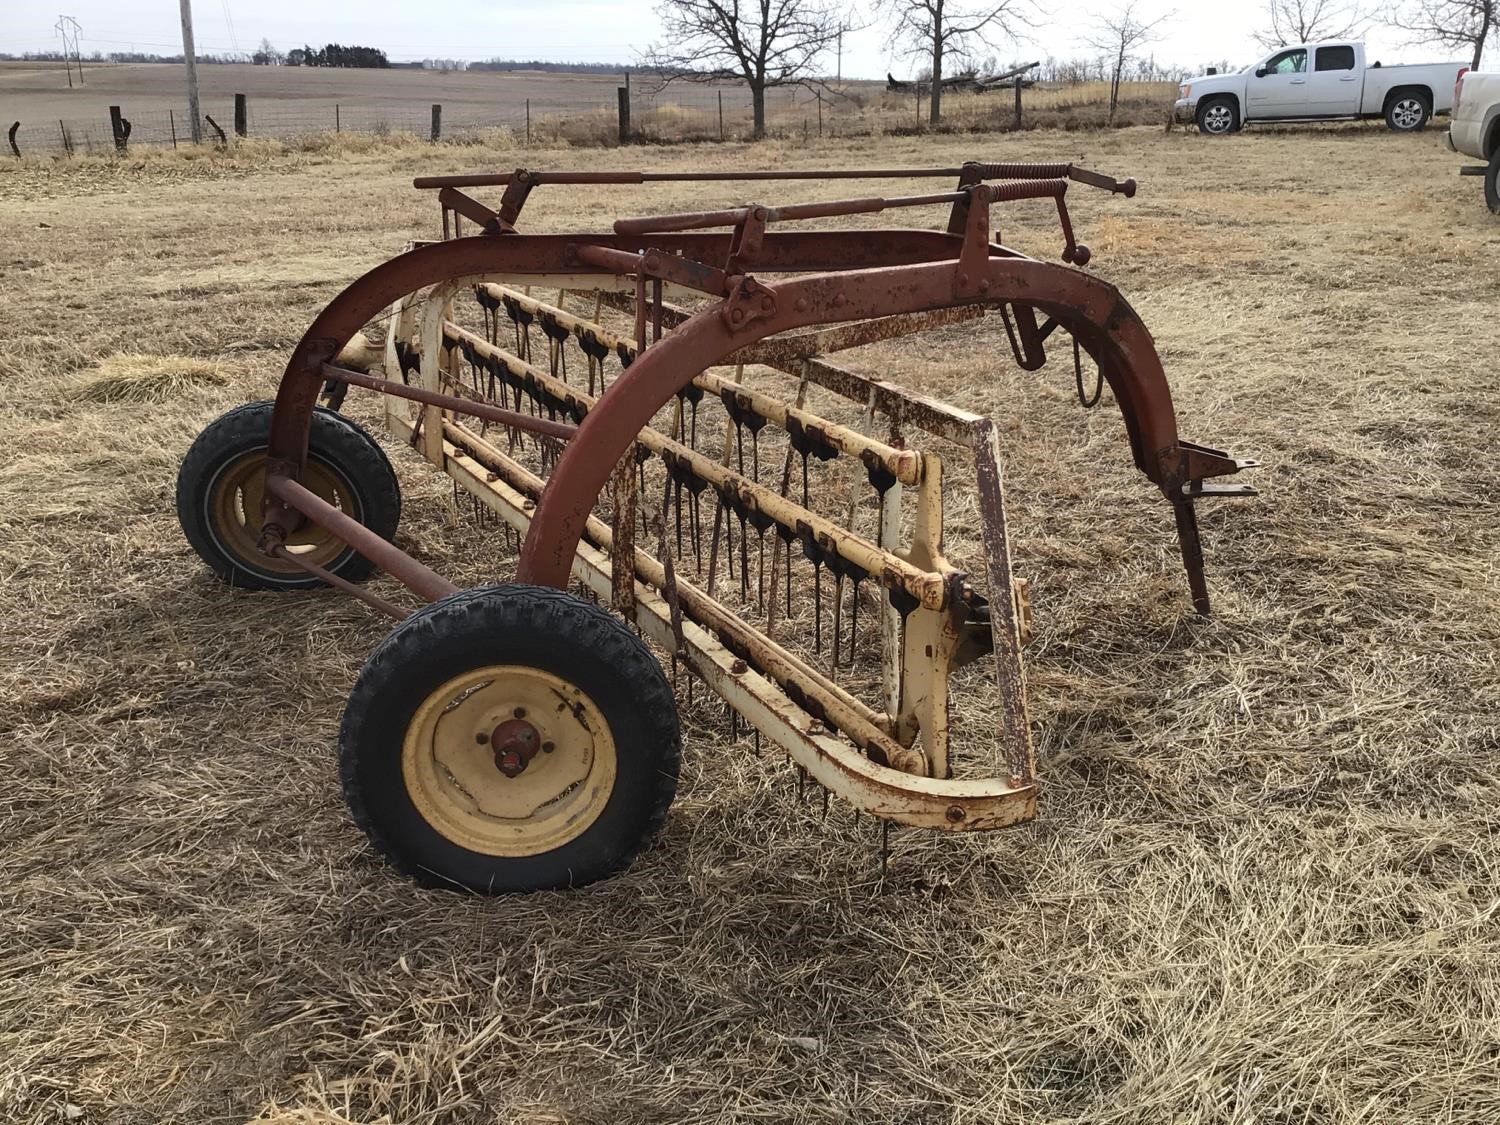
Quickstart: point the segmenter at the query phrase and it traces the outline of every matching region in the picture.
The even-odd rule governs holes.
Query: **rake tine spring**
[[[698,405],[696,401],[691,403],[690,447],[695,451],[697,450],[698,412]]]
[[[737,741],[739,736],[738,714],[732,705],[726,701],[726,709],[728,716],[730,727],[730,737],[731,741]]]
[[[785,571],[784,591],[785,601],[785,618],[790,619],[792,612],[791,567],[791,552],[789,543],[782,553]]]
[[[743,605],[748,599],[748,536],[745,516],[741,513],[740,518],[741,533],[740,540],[740,561],[741,599]]]
[[[888,872],[890,821],[881,820],[881,859],[880,878],[882,883],[886,880]]]
[[[761,757],[761,737],[759,729],[755,728],[753,732],[753,739],[754,751],[757,758]]]
[[[822,636],[821,623],[821,561],[814,560],[814,571],[815,569],[814,602],[815,632],[815,653],[821,653],[821,640]]]
[[[680,557],[683,553],[682,493],[684,487],[680,481],[676,484],[675,509],[675,517],[677,552]]]
[[[734,540],[731,521],[727,514],[724,520],[726,576],[731,581],[735,578],[734,557]]]
[[[841,573],[835,572],[835,587],[833,607],[833,636],[831,648],[832,659],[831,664],[832,671],[836,673],[839,666],[839,660],[841,648],[841,616],[843,577]]]
[[[829,790],[826,787],[822,788],[821,801],[822,808],[821,811],[821,820],[826,822],[829,806]]]
[[[799,803],[805,802],[806,769],[798,764],[797,768],[798,786],[798,799]]]
[[[701,493],[691,490],[690,495],[691,510],[690,514],[691,534],[693,540],[697,573],[701,576],[703,568],[701,550]]]
[[[707,584],[708,595],[714,597],[721,525],[723,510],[722,499],[716,494],[716,503],[714,517],[714,524],[710,548]]]
[[[758,567],[757,600],[757,608],[763,610],[765,605],[765,531],[763,527],[758,534],[758,550],[759,554]]]
[[[850,639],[848,667],[853,668],[855,661],[857,638],[857,619],[859,600],[859,580],[857,576],[853,582],[850,621]]]

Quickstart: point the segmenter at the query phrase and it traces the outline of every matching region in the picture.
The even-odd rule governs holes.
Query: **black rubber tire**
[[[1500,216],[1500,147],[1491,157],[1484,179],[1484,188],[1486,204],[1492,213]]]
[[[1239,131],[1242,125],[1238,104],[1234,98],[1220,95],[1207,98],[1200,102],[1196,111],[1195,119],[1200,133],[1211,136],[1224,136]],[[1208,122],[1208,111],[1215,107],[1222,107],[1228,110],[1228,128],[1212,128]]]
[[[176,500],[179,520],[188,542],[220,579],[240,588],[285,590],[323,587],[321,580],[303,573],[285,574],[257,563],[259,558],[235,549],[216,533],[211,509],[217,475],[246,454],[266,449],[274,403],[260,400],[231,410],[205,428],[191,446],[178,473]],[[395,472],[380,445],[357,423],[321,406],[315,410],[310,427],[309,458],[341,478],[355,506],[349,514],[387,540],[394,536],[401,514],[401,494]],[[349,547],[326,567],[349,581],[361,581],[374,573],[374,565]]]
[[[1417,93],[1408,92],[1394,94],[1388,99],[1384,115],[1387,126],[1391,131],[1401,133],[1411,133],[1423,131],[1432,118],[1432,106],[1429,98]],[[1416,124],[1401,125],[1397,123],[1396,116],[1398,107],[1413,101],[1421,110],[1420,118]]]
[[[367,660],[349,697],[340,732],[340,770],[343,792],[353,818],[392,866],[427,886],[492,894],[583,886],[622,870],[657,835],[676,792],[681,753],[680,727],[671,686],[651,651],[622,621],[587,601],[552,588],[507,584],[465,590],[430,604],[398,625]],[[407,728],[426,699],[452,678],[490,664],[515,664],[550,672],[584,691],[603,714],[616,747],[615,781],[601,813],[581,834],[551,850],[528,856],[494,856],[473,851],[446,837],[423,816],[410,795],[401,764]]]

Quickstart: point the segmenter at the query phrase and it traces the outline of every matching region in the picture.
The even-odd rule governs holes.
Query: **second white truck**
[[[1486,202],[1492,212],[1500,216],[1500,73],[1470,73],[1463,76],[1455,93],[1453,115],[1446,141],[1449,148],[1485,163],[1464,167],[1461,174],[1483,176]]]
[[[1384,66],[1378,61],[1367,66],[1364,44],[1344,40],[1286,46],[1238,72],[1196,77],[1181,85],[1174,118],[1182,123],[1195,123],[1203,133],[1220,137],[1251,123],[1374,119],[1383,118],[1392,131],[1411,132],[1422,129],[1435,114],[1450,112],[1455,83],[1465,66],[1462,62]]]

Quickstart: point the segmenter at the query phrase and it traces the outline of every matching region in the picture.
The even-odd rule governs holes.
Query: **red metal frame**
[[[1209,604],[1192,501],[1199,495],[1247,495],[1251,489],[1204,486],[1204,481],[1254,464],[1180,439],[1167,380],[1151,335],[1124,297],[1111,284],[1072,267],[1036,261],[991,241],[990,204],[1028,198],[1055,198],[1066,240],[1064,259],[1083,264],[1088,248],[1074,243],[1063,199],[1069,180],[1132,195],[1136,186],[1067,165],[967,165],[963,168],[864,173],[868,176],[959,174],[958,192],[893,200],[852,200],[780,209],[756,208],[620,222],[613,232],[553,235],[514,234],[514,221],[529,191],[539,183],[640,183],[650,179],[853,178],[820,173],[711,174],[517,173],[493,177],[438,177],[416,183],[443,189],[444,205],[476,219],[487,233],[418,247],[373,269],[339,294],[316,319],[290,358],[277,395],[271,431],[264,542],[272,547],[304,519],[277,478],[295,481],[305,461],[311,417],[329,365],[344,345],[395,301],[429,285],[489,275],[619,276],[634,273],[642,290],[648,273],[711,291],[720,299],[647,348],[582,421],[555,466],[522,548],[517,580],[564,588],[586,521],[617,463],[652,416],[699,373],[749,344],[792,329],[977,305],[1015,313],[1018,358],[1031,367],[1052,328],[1067,329],[1099,366],[1120,406],[1136,465],[1172,502],[1195,607],[1206,614]],[[769,220],[875,211],[934,202],[952,203],[948,231],[880,230],[766,231]],[[490,212],[456,187],[504,183],[507,194],[499,212]],[[749,269],[788,277],[762,282],[747,275]],[[430,598],[437,587],[422,575],[418,592]],[[711,232],[688,228],[727,224],[734,230]],[[987,185],[987,176],[1014,181]],[[366,550],[357,531],[350,543]]]

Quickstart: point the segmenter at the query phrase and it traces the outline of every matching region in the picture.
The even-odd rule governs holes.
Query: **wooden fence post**
[[[721,142],[725,140],[725,134],[722,90],[718,90],[718,110],[719,132],[719,139]]]
[[[244,137],[248,135],[248,115],[247,98],[245,94],[237,93],[234,97],[234,132],[239,137]]]
[[[14,155],[19,159],[21,154],[16,141],[16,136],[21,124],[20,121],[15,121],[8,131],[8,140]]]
[[[442,108],[441,104],[434,103],[431,107],[431,122],[430,139],[432,143],[436,143],[441,140],[442,130]]]
[[[112,104],[109,108],[113,141],[117,152],[123,155],[127,150],[129,129],[122,115],[120,106]]]
[[[210,114],[204,114],[204,119],[217,135],[216,146],[222,148],[227,146],[227,137],[224,131]]]
[[[628,86],[621,86],[617,88],[618,112],[618,139],[621,144],[629,143],[631,133],[630,102],[630,92]]]
[[[525,101],[525,129],[526,143],[530,145],[532,138],[532,133],[530,103],[529,97]]]
[[[1015,83],[1014,116],[1014,128],[1018,130],[1022,127],[1022,74],[1017,74],[1014,79]]]

